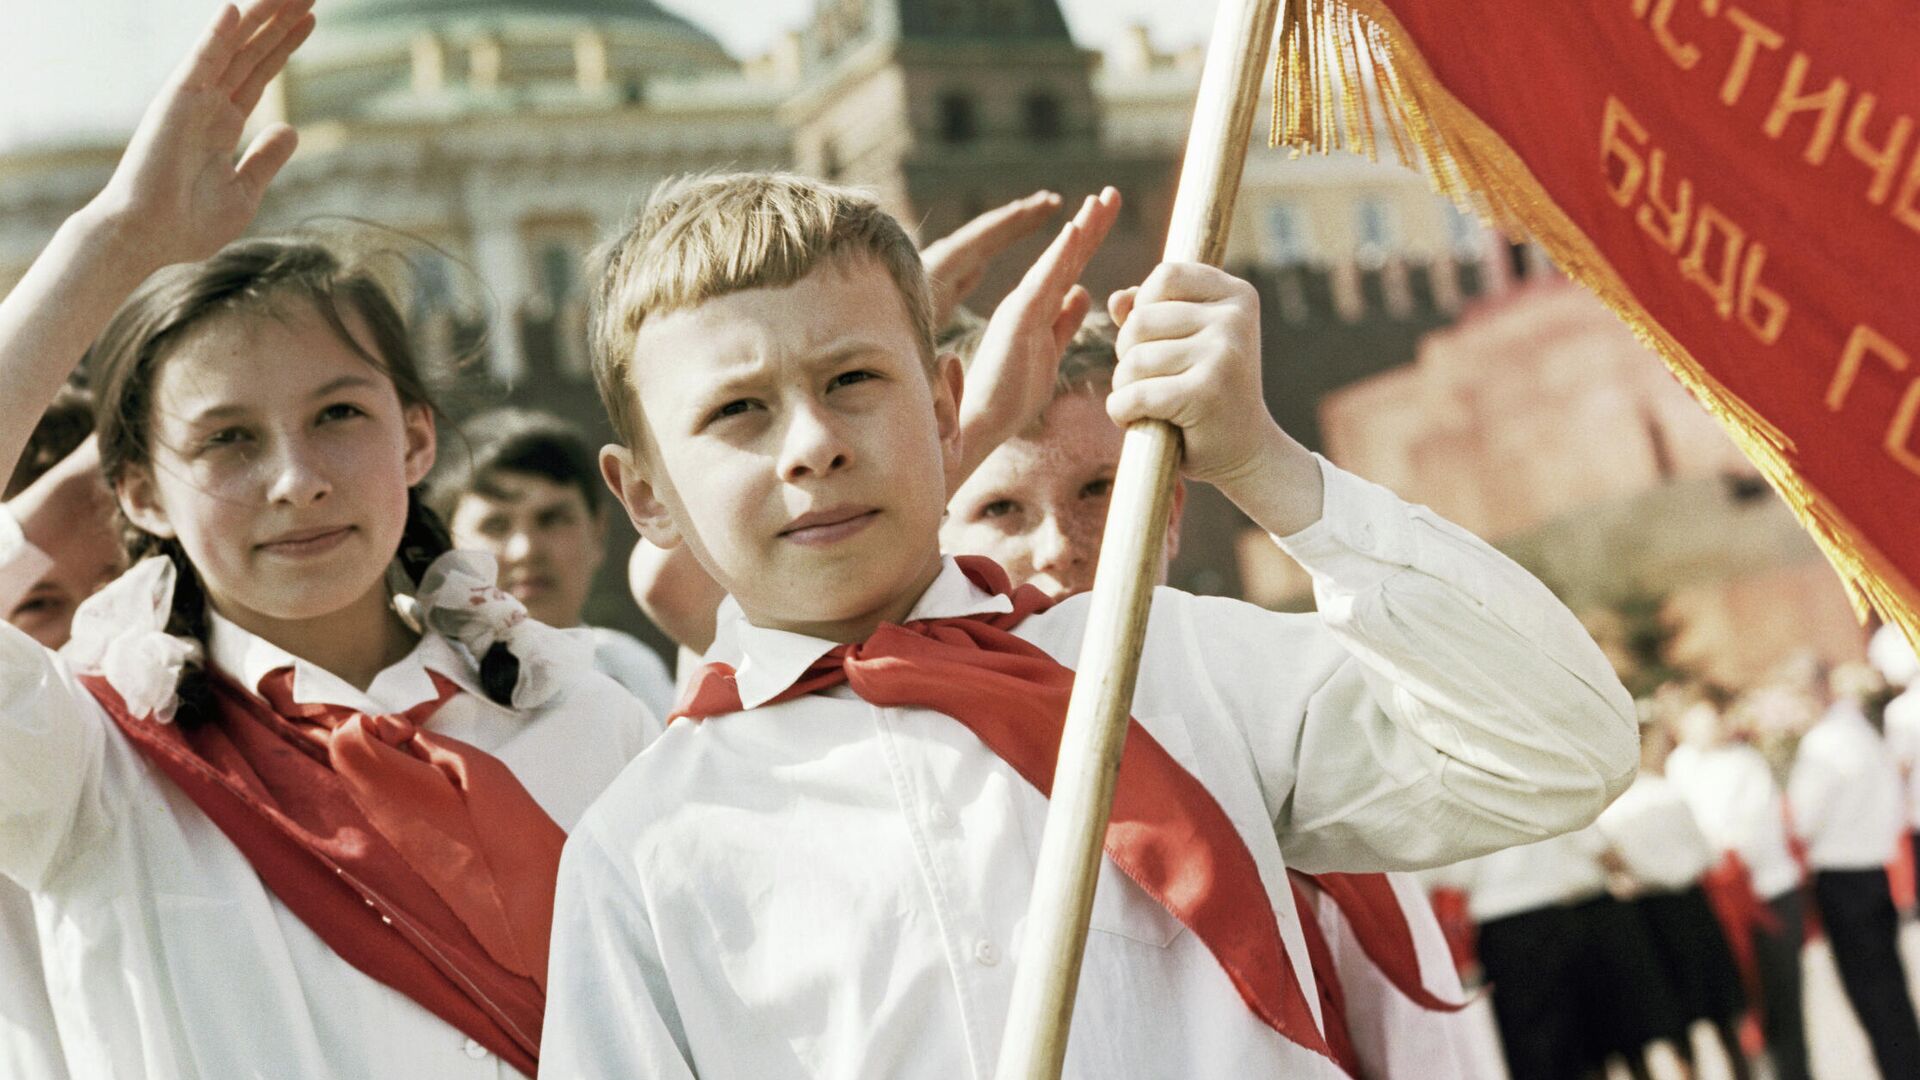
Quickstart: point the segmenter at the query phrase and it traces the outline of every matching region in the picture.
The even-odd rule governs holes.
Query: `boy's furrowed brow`
[[[832,367],[862,356],[883,354],[887,351],[881,343],[863,338],[845,338],[832,341],[808,357],[807,366],[811,368],[823,368]]]

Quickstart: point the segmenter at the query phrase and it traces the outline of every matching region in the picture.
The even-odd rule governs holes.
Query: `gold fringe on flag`
[[[1393,13],[1379,0],[1288,0],[1279,35],[1270,145],[1319,154],[1345,148],[1378,162],[1384,142],[1399,163],[1428,175],[1436,190],[1511,237],[1536,239],[1564,272],[1593,292],[1649,346],[1724,429],[1790,507],[1838,573],[1858,616],[1864,620],[1870,608],[1895,625],[1920,649],[1920,613],[1913,602],[1920,594],[1897,568],[1850,526],[1841,510],[1806,484],[1790,462],[1792,441],[1720,383],[1640,305],[1608,260],[1548,195],[1528,167],[1503,139],[1441,84]]]

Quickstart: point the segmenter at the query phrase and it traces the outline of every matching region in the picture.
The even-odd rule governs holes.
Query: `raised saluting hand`
[[[1090,197],[993,313],[966,376],[960,410],[964,457],[957,477],[949,477],[950,492],[995,448],[1036,419],[1053,397],[1060,358],[1090,310],[1090,296],[1078,280],[1117,219],[1121,204],[1120,193],[1110,187]]]
[[[269,182],[292,155],[297,137],[287,124],[270,125],[235,158],[248,119],[272,79],[314,27],[313,0],[254,0],[243,11],[226,5],[153,100],[104,190],[66,221],[0,305],[0,475],[9,474],[41,414],[120,305],[152,273],[170,264],[204,259],[241,235],[255,216]]]
[[[111,180],[94,201],[94,208],[115,222],[129,255],[151,268],[207,257],[240,236],[252,220],[270,181],[291,156],[297,141],[292,127],[279,122],[258,133],[235,164],[235,153],[246,124],[267,86],[314,27],[313,0],[256,0],[243,10],[224,6],[148,108]]]

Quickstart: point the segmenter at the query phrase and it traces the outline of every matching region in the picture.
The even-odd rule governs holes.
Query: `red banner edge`
[[[1403,164],[1427,176],[1437,191],[1508,235],[1536,239],[1565,273],[1595,294],[1653,352],[1723,428],[1789,507],[1839,576],[1857,615],[1864,621],[1870,608],[1895,625],[1920,649],[1920,589],[1827,498],[1793,469],[1793,441],[1714,377],[1640,303],[1594,242],[1561,210],[1519,154],[1437,79],[1415,42],[1383,0],[1290,0],[1276,54],[1273,145],[1322,154],[1343,148],[1378,161],[1378,142],[1390,142]],[[1360,74],[1363,68],[1375,76],[1371,87]],[[1382,119],[1387,139],[1375,138]]]

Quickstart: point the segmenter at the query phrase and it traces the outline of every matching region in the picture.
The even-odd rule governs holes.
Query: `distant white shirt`
[[[1770,900],[1798,886],[1801,874],[1789,848],[1785,820],[1784,797],[1763,754],[1744,743],[1728,743],[1708,748],[1682,746],[1675,749],[1666,763],[1666,777],[1686,799],[1701,830],[1718,850],[1736,852],[1747,867],[1757,895]]]
[[[1904,779],[1905,820],[1909,829],[1920,830],[1920,686],[1915,686],[1902,693],[1887,704],[1884,716],[1885,742],[1896,768]]]
[[[54,1016],[45,983],[30,895],[13,882],[0,877],[0,1076],[10,1080],[65,1080],[67,1073],[60,1051]]]
[[[1692,887],[1720,857],[1698,824],[1684,796],[1666,777],[1642,771],[1626,791],[1602,813],[1596,824],[1603,837],[1626,864],[1635,880],[1655,890],[1678,891]]]
[[[657,653],[634,636],[613,628],[588,627],[595,644],[594,667],[620,684],[641,701],[663,722],[677,700],[675,679]]]
[[[1430,885],[1456,888],[1467,892],[1469,913],[1478,924],[1533,911],[1579,903],[1607,894],[1606,874],[1600,860],[1608,842],[1595,826],[1530,844],[1509,848],[1424,875]]]
[[[1809,865],[1816,870],[1859,870],[1884,866],[1893,855],[1905,824],[1899,775],[1885,744],[1857,705],[1840,701],[1801,739],[1789,779],[1788,798],[1796,828],[1807,844]]]
[[[1920,675],[1920,660],[1902,630],[1895,624],[1886,624],[1879,628],[1869,641],[1868,656],[1871,663],[1895,689],[1911,686]]]

